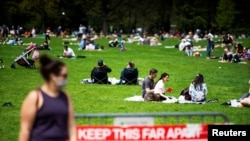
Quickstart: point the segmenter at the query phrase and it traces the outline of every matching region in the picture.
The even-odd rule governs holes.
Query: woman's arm
[[[74,113],[72,102],[70,97],[68,95],[69,110],[68,127],[70,128],[68,129],[69,135],[69,141],[75,141],[77,140],[76,135],[76,126],[75,122]]]
[[[36,115],[38,104],[38,92],[34,90],[35,91],[30,92],[26,98],[23,102],[21,110],[20,130],[19,135],[19,141],[29,141],[30,136],[30,132],[31,132],[34,120]]]
[[[194,96],[196,90],[195,89],[193,84],[190,84],[189,89],[189,95]]]
[[[205,84],[203,84],[203,91],[205,95],[208,93],[207,85]]]

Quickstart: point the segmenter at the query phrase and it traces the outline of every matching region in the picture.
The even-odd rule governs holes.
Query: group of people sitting
[[[224,50],[223,56],[220,58],[220,62],[232,62],[236,63],[241,62],[241,58],[243,60],[249,60],[250,58],[250,49],[248,48],[244,48],[242,44],[240,43],[236,43],[235,48],[234,46],[234,50],[233,48],[226,47]],[[232,51],[235,50],[235,52]]]
[[[113,70],[105,64],[103,60],[99,59],[97,63],[97,66],[94,67],[91,72],[91,79],[92,83],[99,84],[111,84],[111,83],[108,78],[108,73],[109,73]],[[118,84],[120,85],[125,84],[138,84],[138,70],[135,66],[134,62],[130,61],[127,65],[122,71],[120,76],[120,80]]]
[[[96,38],[92,38],[89,36],[85,36],[83,37],[82,38],[82,39],[79,44],[79,49],[77,50],[102,50],[105,48],[102,46],[96,45],[94,42],[95,39],[97,39],[97,36]]]
[[[143,97],[145,101],[162,101],[167,100],[172,98],[173,97],[166,96],[167,90],[166,88],[165,90],[165,81],[166,83],[169,79],[169,74],[165,72],[161,74],[160,78],[155,83],[154,80],[157,76],[158,69],[151,69],[149,72],[149,76],[143,81],[142,88],[142,99]],[[184,93],[180,96],[184,98],[184,100],[189,100],[195,102],[205,102],[206,100],[206,96],[208,92],[206,84],[204,81],[204,78],[202,74],[197,74],[194,79],[191,83],[188,89],[188,94],[190,98],[190,99],[186,98],[185,97]]]

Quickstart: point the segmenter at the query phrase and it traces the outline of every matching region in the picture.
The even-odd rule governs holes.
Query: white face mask
[[[59,78],[54,77],[53,80],[57,86],[57,87],[61,89],[65,87],[66,86],[68,82],[67,79],[59,80],[57,79]]]
[[[62,88],[65,87],[68,83],[68,81],[67,80],[63,80],[59,82],[58,85],[61,89]]]

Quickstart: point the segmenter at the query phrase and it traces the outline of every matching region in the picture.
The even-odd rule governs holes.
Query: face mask
[[[63,80],[59,82],[58,81],[58,86],[61,88],[65,87],[67,85],[68,81],[67,80]]]

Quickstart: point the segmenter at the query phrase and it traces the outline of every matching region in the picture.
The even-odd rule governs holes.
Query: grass
[[[233,99],[239,98],[242,94],[247,92],[249,87],[248,81],[250,78],[250,62],[246,65],[229,63],[218,63],[218,60],[206,60],[204,51],[202,57],[187,57],[177,49],[167,49],[163,46],[170,45],[174,45],[178,44],[178,39],[168,39],[164,41],[162,46],[156,47],[150,47],[145,45],[127,44],[127,51],[122,52],[115,48],[111,48],[107,47],[108,39],[102,39],[95,42],[106,47],[104,51],[78,51],[76,45],[71,45],[77,55],[85,55],[86,59],[61,59],[67,64],[69,71],[69,84],[65,90],[71,97],[74,105],[75,113],[118,113],[141,112],[187,112],[192,111],[201,112],[212,111],[225,113],[234,124],[250,124],[250,120],[248,118],[250,115],[248,108],[233,108],[220,105],[223,102]],[[140,77],[146,77],[150,68],[158,68],[158,78],[162,72],[166,72],[170,74],[170,80],[165,87],[172,87],[173,91],[172,96],[178,97],[181,90],[188,86],[198,72],[203,74],[208,87],[208,99],[218,98],[220,102],[201,105],[183,104],[169,104],[142,102],[125,102],[124,99],[131,96],[141,94],[141,86],[95,85],[85,85],[80,83],[81,79],[90,77],[90,71],[97,63],[97,59],[103,59],[106,64],[112,68],[112,72],[108,76],[119,78],[120,73],[128,61],[133,60],[138,68]],[[0,107],[0,141],[13,141],[17,140],[19,128],[19,121],[20,107],[23,100],[29,91],[40,86],[42,80],[37,69],[26,69],[16,64],[17,69],[10,69],[11,62],[28,46],[20,46],[0,45],[0,58],[2,58],[6,67],[5,69],[0,69],[0,103],[11,102],[15,106],[11,108]],[[47,54],[54,57],[62,53],[63,45],[63,40],[52,37],[51,43],[52,51],[40,51],[41,54]],[[43,38],[24,38],[25,42],[34,42],[40,44],[43,42]],[[238,40],[242,42],[244,46],[250,46],[250,39]],[[217,56],[221,55],[223,49],[218,48],[212,53]],[[200,45],[204,47],[207,41],[200,41],[194,45]]]

